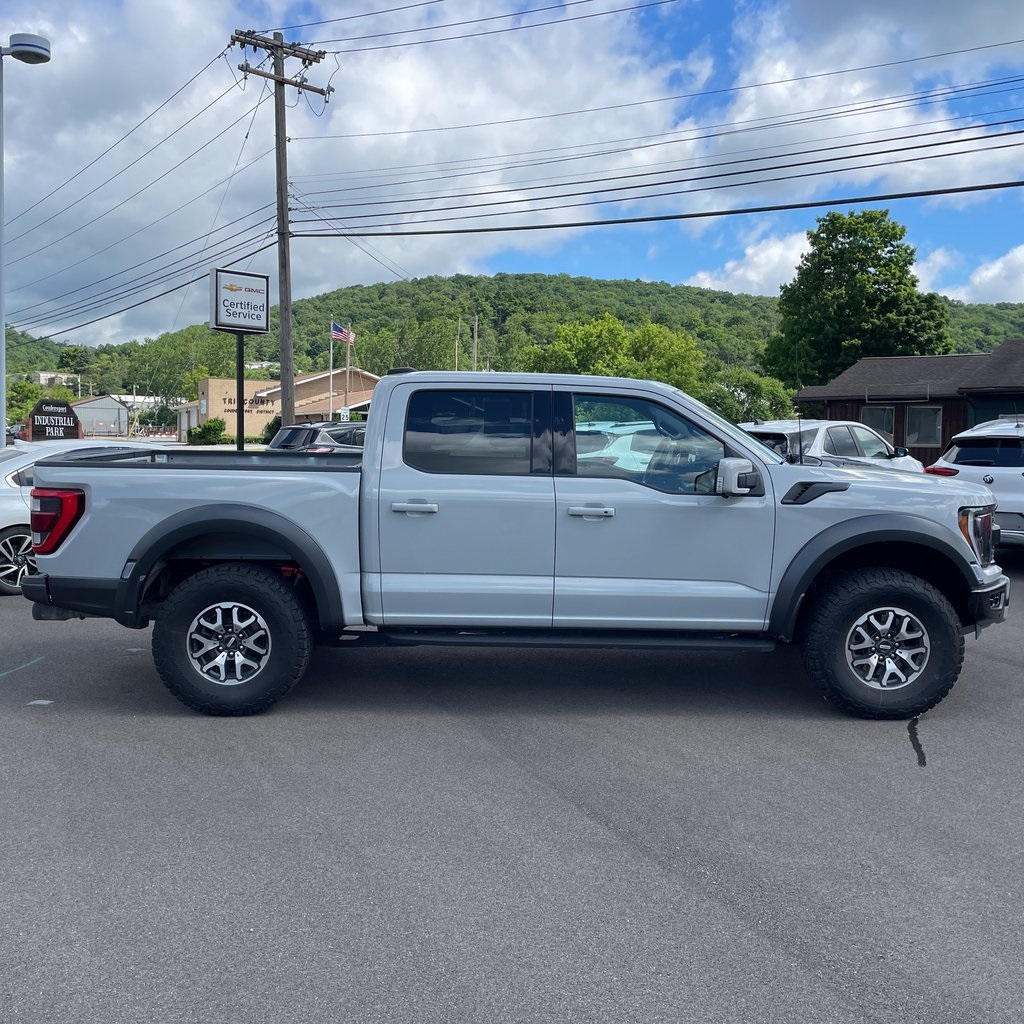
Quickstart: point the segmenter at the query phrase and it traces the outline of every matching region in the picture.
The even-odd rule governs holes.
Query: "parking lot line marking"
[[[0,671],[0,678],[29,667],[43,660],[44,656],[39,656],[24,664],[7,670]]]
[[[55,702],[51,700],[40,699],[29,701],[27,706],[40,705],[50,705]]]

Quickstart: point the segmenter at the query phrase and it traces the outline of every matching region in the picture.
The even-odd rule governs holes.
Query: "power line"
[[[82,167],[67,179],[7,222],[10,225],[60,191],[97,163],[128,138],[187,88],[228,51],[225,49],[210,61],[175,92],[150,112],[147,116],[91,161]]]
[[[581,15],[526,25],[519,25],[473,33],[469,33],[412,41],[336,50],[335,53],[347,55],[400,48],[410,46],[418,46],[441,42],[456,41],[529,30],[536,28],[558,25],[612,15],[631,12],[678,2],[678,0],[648,0],[646,2],[612,10]],[[344,42],[344,39],[315,40],[309,45],[324,45],[336,42]]]
[[[412,274],[371,245],[362,243],[354,239],[349,239],[353,245],[380,265],[391,274],[400,279],[410,279]],[[297,195],[296,199],[308,212],[316,214],[317,210],[307,204],[301,195]],[[333,221],[344,229],[348,227],[335,218],[328,218],[317,215],[317,219],[329,224]]]
[[[453,22],[390,31],[323,41],[321,42],[359,42],[371,39],[379,39],[425,32],[429,32],[481,24],[556,10],[563,10],[586,3],[593,3],[595,0],[567,0],[567,2],[536,8],[530,8],[519,11]],[[575,19],[560,19],[553,22],[547,22],[541,24],[560,24],[565,20],[577,20]],[[673,2],[673,0],[663,0],[663,2]]]
[[[295,136],[296,141],[368,138],[424,134],[489,127],[494,127],[625,109],[652,104],[714,97],[763,88],[794,84],[830,77],[898,66],[1024,43],[1024,38],[1014,40],[881,63],[846,68],[763,82],[716,88],[603,106],[533,115],[523,117],[455,125],[361,133],[352,133],[324,136]]]
[[[274,32],[286,32],[304,28],[320,26],[396,13],[446,2],[448,0],[423,0],[419,2],[410,4],[400,7],[377,11],[348,15],[342,17],[260,30],[260,34],[268,34]]]
[[[829,207],[833,206],[972,193],[1020,187],[1024,185],[1024,179],[1005,182],[916,191],[837,198],[826,200],[787,204],[777,204],[685,213],[558,223],[519,225],[504,225],[468,228],[422,229],[407,229],[391,231],[363,230],[352,232],[292,232],[292,237],[400,237],[500,233],[587,228],[632,224],[667,222],[730,216],[745,214],[778,212]]]
[[[8,265],[14,265],[54,246],[92,225],[123,206],[143,193],[181,167],[215,142],[219,141],[227,131],[236,126],[265,101],[266,97],[261,97],[254,107],[246,111],[238,118],[170,168],[116,204],[65,234],[12,261]]]
[[[451,206],[436,206],[400,211],[401,215],[429,214],[464,209],[480,209],[487,206],[505,206],[610,193],[619,193],[692,182],[701,183],[723,178],[733,179],[756,173],[749,165],[758,161],[745,160],[726,162],[745,164],[742,169],[659,182],[646,181],[640,184],[615,186],[610,188],[565,192],[533,198],[502,199],[483,203],[468,203]],[[830,173],[838,173],[946,157],[969,155],[964,153],[949,152],[866,164],[858,164],[848,168],[836,167],[771,178],[759,178],[752,181],[733,181],[723,185],[705,185],[697,189],[685,189],[667,192],[649,192],[635,196],[623,196],[583,203],[567,204],[553,208],[562,209],[571,206],[587,206],[618,202],[631,202],[662,198],[699,191],[717,190],[726,187],[744,187]],[[891,155],[981,140],[985,141],[1024,134],[1024,128],[990,135],[964,139],[955,139],[873,151],[866,153],[823,157],[819,159],[769,165],[756,172],[798,169],[824,163],[834,164],[838,160],[860,159],[867,156]],[[347,220],[361,220],[389,215],[388,212],[362,214],[347,214]],[[493,193],[466,193],[464,197],[494,194],[499,195],[520,191],[515,189],[504,189]],[[573,183],[582,185],[599,183],[615,179],[594,179]],[[983,151],[1020,145],[1014,143],[1001,146],[987,146]],[[392,200],[382,204],[389,205],[405,200]],[[518,211],[506,211],[497,215],[507,215]],[[379,202],[354,205],[381,205]],[[434,223],[445,218],[435,218],[430,221]],[[554,186],[536,186],[536,188],[550,188]],[[482,217],[496,214],[477,214]],[[1022,123],[1020,118],[1011,123]]]
[[[140,307],[181,289],[186,288],[198,281],[208,278],[208,272],[200,275],[139,302],[120,308],[102,316],[47,335],[41,336],[34,340],[48,340],[83,328]],[[232,266],[274,246],[277,241],[272,241],[249,253],[243,254],[224,266]]]
[[[41,277],[18,286],[10,290],[9,294],[35,286],[69,271],[85,263],[157,225],[178,213],[230,180],[230,176],[220,180],[202,192],[152,221],[78,260]],[[242,167],[240,171],[245,171],[271,153],[274,149],[268,149]],[[245,217],[260,212],[272,204],[266,204]],[[157,259],[169,253],[166,252],[152,258]],[[183,244],[190,244],[198,239],[192,239]],[[107,278],[101,278],[100,282],[109,278],[109,274]],[[239,218],[229,223],[236,223]],[[90,287],[86,285],[81,288]]]

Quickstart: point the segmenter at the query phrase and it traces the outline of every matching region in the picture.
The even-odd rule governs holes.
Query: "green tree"
[[[778,332],[767,343],[763,363],[770,373],[794,386],[826,383],[863,357],[932,354],[950,351],[948,307],[938,294],[920,294],[912,268],[916,250],[903,241],[906,229],[889,218],[887,209],[845,214],[831,212],[818,220],[818,228],[807,233],[811,247],[801,260],[794,281],[781,287]]]
[[[704,397],[705,402],[723,416],[735,423],[761,419],[788,418],[793,412],[793,391],[776,378],[761,375],[746,367],[736,366],[722,369],[710,383]]]
[[[12,381],[7,389],[6,400],[7,418],[12,422],[24,421],[38,401],[43,397],[43,387],[27,379],[21,378]]]
[[[87,345],[66,345],[61,349],[58,362],[58,369],[83,375],[88,373],[96,358],[96,351]]]
[[[695,341],[686,333],[648,322],[631,329],[608,313],[590,322],[563,324],[556,327],[550,345],[530,345],[521,352],[520,361],[524,369],[542,372],[582,373],[664,381],[692,394],[700,395],[704,390],[702,370],[705,357]]]

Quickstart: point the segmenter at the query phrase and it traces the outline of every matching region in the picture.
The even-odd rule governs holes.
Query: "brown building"
[[[860,421],[891,438],[894,445],[907,447],[911,454],[927,465],[935,461],[953,435],[978,423],[1024,412],[1024,338],[1007,340],[991,353],[958,355],[870,357],[860,360],[826,385],[803,388],[795,397],[796,402],[824,402],[827,419]]]
[[[342,368],[332,371],[321,371],[296,378],[294,384],[295,420],[301,422],[343,418],[343,409],[363,411],[368,407],[378,376],[353,367],[348,371]],[[178,435],[180,440],[186,440],[188,430],[215,418],[224,419],[226,435],[236,438],[237,410],[237,385],[235,379],[207,378],[199,383],[197,401],[188,403],[178,409]],[[267,424],[280,413],[280,382],[265,380],[244,380],[243,385],[244,416],[243,425],[244,436],[251,438],[261,436]]]

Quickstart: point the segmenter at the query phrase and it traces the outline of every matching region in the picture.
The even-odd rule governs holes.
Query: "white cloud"
[[[979,266],[970,276],[967,284],[944,289],[944,293],[950,297],[973,303],[1024,302],[1024,244],[1014,248],[1001,257]]]
[[[312,230],[310,203],[330,222],[358,227],[366,213],[397,210],[399,202],[445,214],[452,229],[485,225],[470,193],[513,189],[526,223],[588,222],[606,217],[687,213],[870,191],[894,191],[1019,176],[1014,149],[901,165],[882,155],[874,168],[790,179],[766,168],[855,133],[909,133],[949,113],[940,103],[879,111],[843,121],[822,119],[836,105],[1013,72],[1021,63],[1010,49],[990,49],[932,62],[881,64],[1024,36],[1024,5],[1017,0],[976,0],[968,20],[953,0],[866,0],[859,4],[758,0],[736,3],[729,26],[712,2],[572,21],[579,9],[563,8],[561,25],[414,47],[372,50],[348,37],[495,15],[493,0],[459,0],[457,15],[436,7],[415,7],[285,31],[285,36],[329,54],[306,72],[310,84],[336,88],[326,108],[319,96],[287,90],[288,158],[295,230]],[[202,239],[255,237],[262,218],[274,239],[273,103],[248,114],[267,86],[253,76],[240,88],[239,62],[259,63],[264,54],[226,49],[233,31],[341,17],[338,3],[296,6],[272,0],[4,0],[6,30],[46,33],[53,43],[53,61],[38,68],[6,65],[6,301],[9,322],[36,335],[97,319],[66,340],[90,343],[141,338],[206,320],[203,282],[106,320],[110,308],[141,301],[131,281],[188,254],[193,263],[225,264]],[[296,238],[291,247],[295,299],[351,284],[394,280],[386,264],[409,276],[481,272],[535,257],[600,278],[604,256],[581,231],[536,232],[369,239]],[[793,276],[805,235],[759,238],[742,217],[683,222],[677,234],[687,237],[685,264],[639,231],[617,235],[618,276],[675,277],[710,286],[771,295]],[[930,281],[949,273],[941,252],[967,251],[945,221],[928,234],[935,251],[918,268]],[[662,196],[625,204],[616,188],[638,183],[649,194],[652,172],[664,179]],[[858,74],[813,77],[766,89],[724,89],[862,65]],[[272,247],[243,268],[278,275]],[[538,203],[539,186],[557,183],[569,196]],[[117,298],[88,309],[81,301],[107,288]],[[621,9],[619,0],[595,0],[587,14]],[[791,125],[764,130],[762,119],[792,114]],[[704,99],[645,102],[709,89]],[[743,187],[737,174],[749,169],[762,183]],[[181,284],[180,269],[151,291]],[[208,62],[212,65],[178,96],[174,93]],[[942,200],[937,215],[955,215],[954,200]]]
[[[912,271],[918,279],[919,289],[923,292],[939,291],[937,284],[943,277],[946,272],[960,265],[962,261],[960,254],[948,248],[940,247],[933,251],[924,258],[916,261]]]
[[[698,272],[683,282],[689,285],[737,293],[765,295],[777,295],[781,285],[793,281],[798,263],[809,245],[804,231],[780,237],[773,236],[760,239],[745,246],[742,258],[730,260],[716,270]]]

